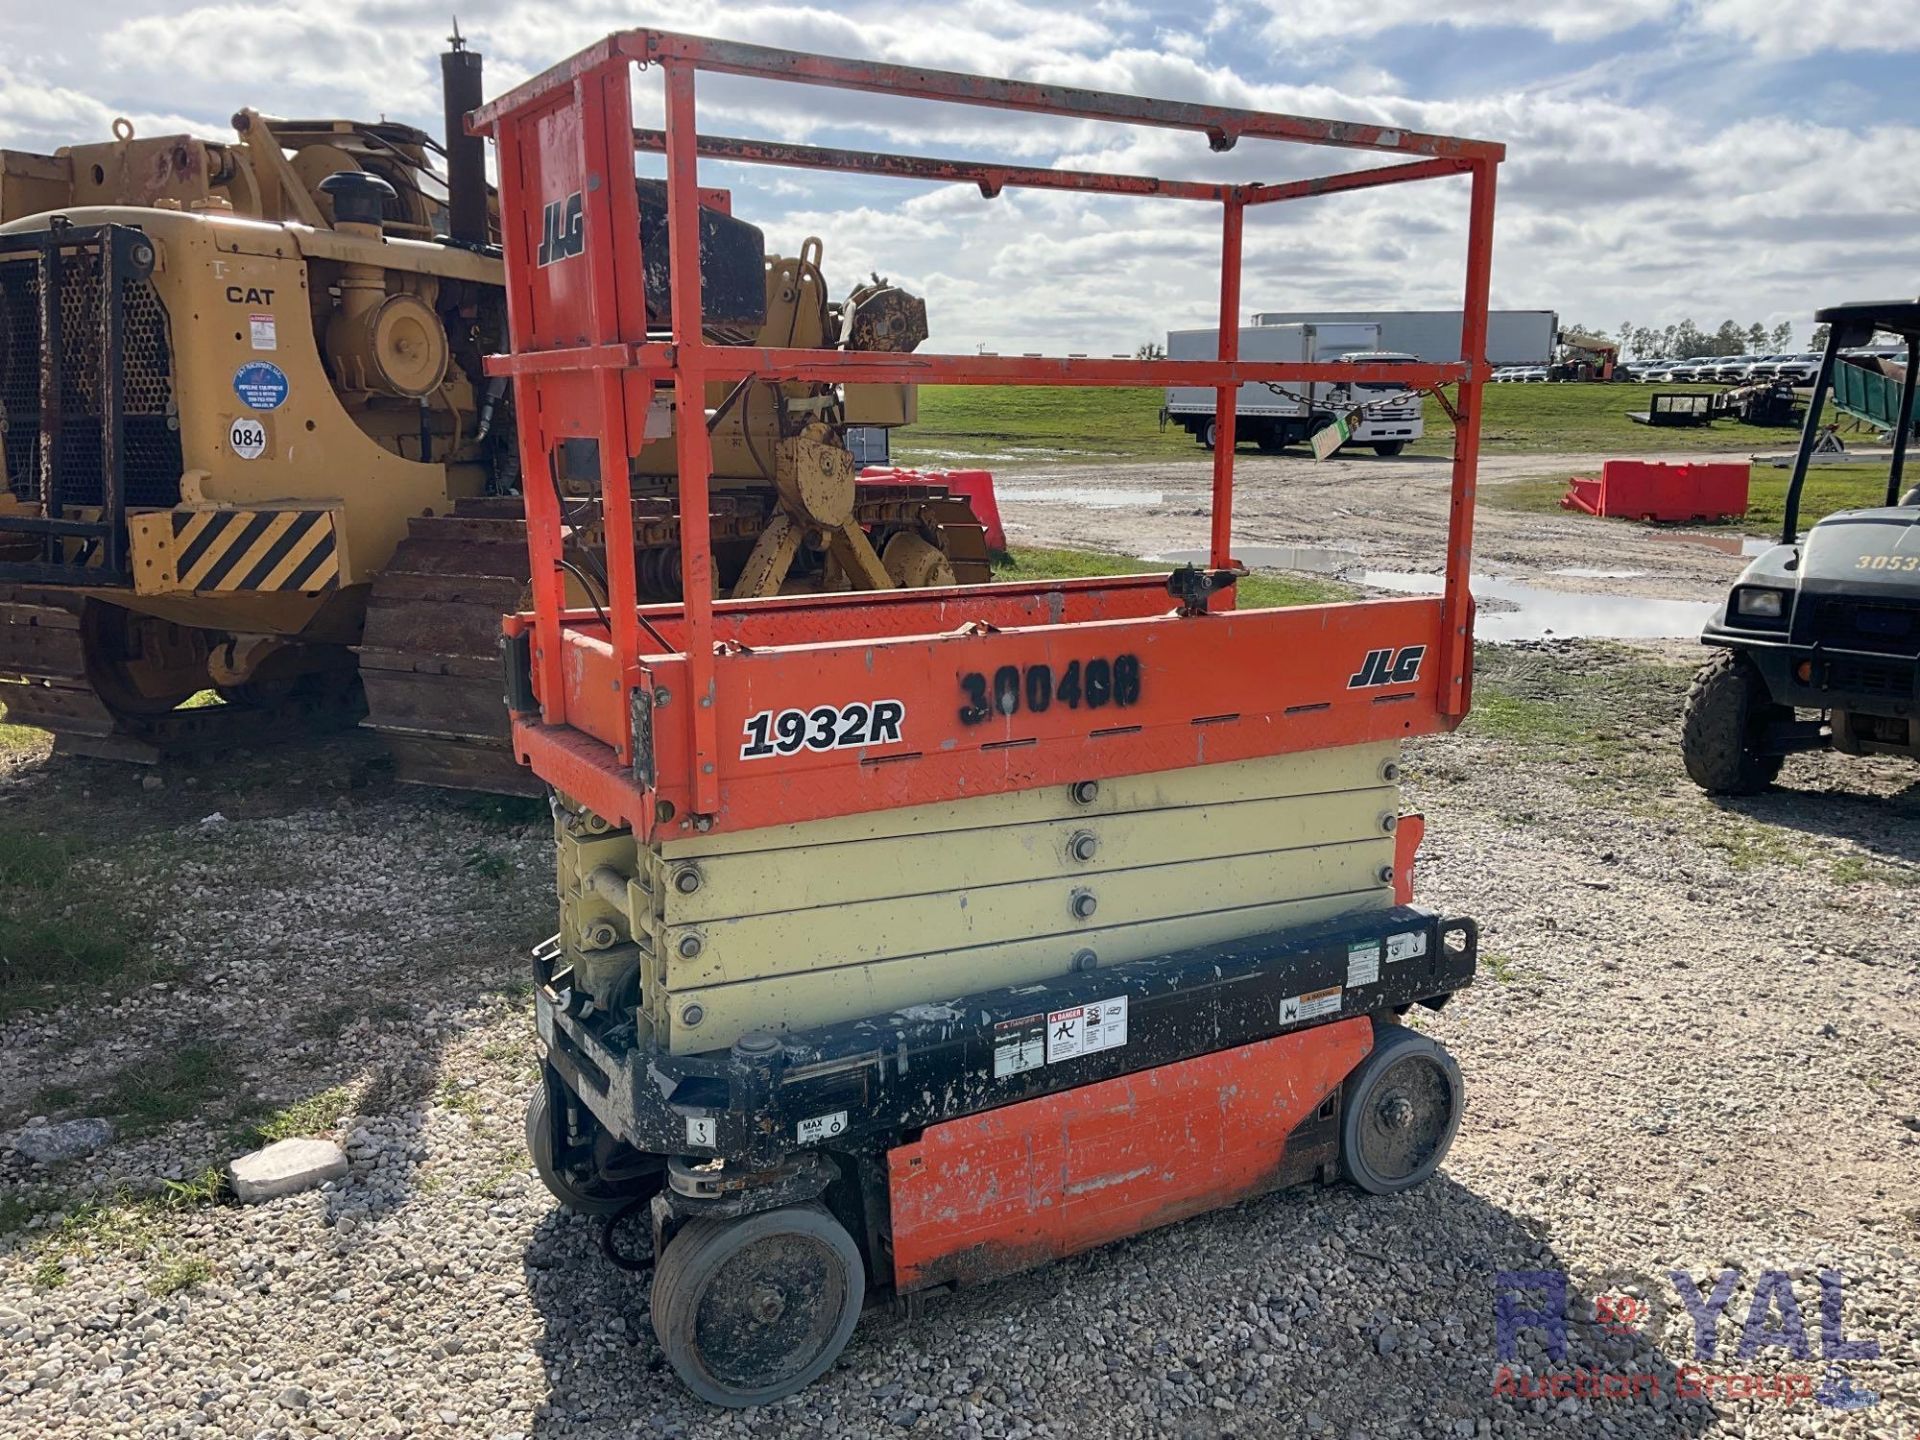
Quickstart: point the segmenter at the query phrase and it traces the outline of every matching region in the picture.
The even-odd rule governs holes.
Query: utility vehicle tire
[[[1209,451],[1215,450],[1217,431],[1216,421],[1207,420],[1197,437],[1203,448]]]
[[[866,1275],[859,1248],[847,1230],[820,1205],[786,1207],[733,1220],[692,1219],[671,1238],[656,1266],[651,1295],[652,1327],[670,1365],[692,1393],[713,1404],[738,1408],[767,1403],[798,1391],[825,1372],[843,1350],[858,1320],[865,1297]]]
[[[550,1088],[544,1076],[535,1086],[530,1096],[526,1120],[526,1137],[529,1154],[541,1181],[557,1200],[578,1214],[594,1217],[614,1215],[626,1206],[633,1194],[631,1187],[618,1187],[580,1179],[570,1171],[563,1171],[556,1162],[550,1113]]]
[[[1375,1195],[1394,1194],[1418,1186],[1439,1169],[1457,1133],[1463,1109],[1463,1085],[1458,1067],[1444,1048],[1429,1038],[1395,1023],[1376,1024],[1375,1047],[1344,1081],[1340,1139],[1341,1170],[1359,1188]]]
[[[1371,446],[1377,455],[1384,458],[1394,457],[1402,453],[1406,446],[1406,442],[1401,440],[1376,442]]]
[[[1265,454],[1278,454],[1286,448],[1286,440],[1283,432],[1276,426],[1264,426],[1257,432],[1256,441],[1259,451]]]
[[[1756,746],[1767,722],[1788,716],[1789,708],[1772,702],[1760,672],[1749,658],[1733,650],[1721,650],[1699,669],[1690,687],[1683,711],[1682,754],[1687,773],[1701,788],[1712,794],[1741,795],[1760,793],[1776,780],[1784,757],[1761,753]]]

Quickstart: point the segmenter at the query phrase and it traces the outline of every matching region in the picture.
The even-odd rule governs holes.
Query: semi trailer
[[[1379,327],[1382,348],[1408,353],[1428,362],[1450,362],[1462,359],[1463,312],[1458,310],[1416,311],[1319,309],[1284,312],[1256,312],[1253,316],[1254,327],[1280,326],[1304,323],[1372,324]],[[1492,366],[1548,366],[1554,361],[1560,330],[1557,313],[1549,310],[1505,310],[1488,312],[1485,357]]]

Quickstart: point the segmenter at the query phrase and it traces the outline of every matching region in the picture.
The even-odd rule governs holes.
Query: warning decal
[[[249,315],[249,324],[252,349],[263,351],[273,351],[277,349],[277,327],[275,315],[268,313],[254,313]]]
[[[994,1046],[994,1077],[1003,1078],[1042,1066],[1046,1059],[1046,1016],[1037,1013],[1023,1018],[999,1022],[995,1025]]]
[[[796,1141],[800,1144],[807,1144],[836,1137],[848,1129],[848,1111],[841,1110],[825,1115],[804,1118],[796,1124]]]
[[[1386,960],[1390,963],[1418,957],[1427,953],[1428,940],[1426,932],[1417,930],[1390,935],[1386,942]]]
[[[1128,997],[1120,996],[1109,999],[1051,1012],[1046,1017],[1046,1063],[1051,1064],[1108,1049],[1124,1046],[1127,1040]]]
[[[1349,988],[1378,982],[1381,962],[1381,945],[1376,940],[1349,945],[1346,983]]]
[[[1282,1023],[1303,1022],[1338,1013],[1342,1007],[1343,987],[1337,985],[1284,1000],[1281,1004],[1280,1019]]]

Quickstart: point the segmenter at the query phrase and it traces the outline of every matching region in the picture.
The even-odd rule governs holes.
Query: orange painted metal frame
[[[1469,706],[1472,602],[1467,588],[1499,145],[1375,126],[1142,98],[821,56],[641,29],[612,36],[475,112],[469,127],[497,140],[513,355],[490,357],[491,373],[516,376],[533,571],[533,613],[509,619],[509,631],[530,634],[538,714],[514,717],[515,752],[553,785],[650,837],[667,829],[742,829],[827,815],[1433,731],[1456,723]],[[633,574],[629,472],[656,390],[670,389],[678,417],[704,416],[708,381],[772,381],[1211,386],[1218,396],[1209,561],[1231,566],[1234,398],[1243,381],[1380,380],[1459,388],[1444,592],[1441,597],[1234,614],[1227,593],[1202,614],[1178,614],[1157,579],[973,588],[931,596],[716,602],[710,598],[710,441],[703,423],[675,424],[684,605],[640,608]],[[1220,344],[1215,361],[862,353],[711,345],[703,334],[698,255],[699,155],[738,161],[976,183],[985,195],[1023,186],[1218,203],[1221,207]],[[1462,363],[1372,367],[1242,361],[1238,353],[1241,255],[1247,206],[1457,175],[1470,178]],[[699,72],[1200,132],[1216,150],[1253,138],[1371,150],[1403,157],[1399,163],[1279,184],[1213,184],[700,137],[695,124],[695,82]],[[608,620],[567,610],[560,564],[566,521],[549,475],[562,440],[597,443],[609,571]],[[1142,666],[1134,705],[995,714],[983,725],[962,720],[965,677],[1114,662]],[[820,753],[747,757],[741,739],[757,713],[897,702],[906,716],[898,739]],[[662,339],[647,326],[631,163],[636,147],[665,154],[673,334]],[[628,83],[634,63],[664,72],[665,128],[635,131]],[[1401,658],[1418,646],[1423,662],[1403,684],[1350,686],[1370,651]],[[645,712],[646,754],[636,754],[636,715]]]
[[[1372,1049],[1372,1021],[1355,1017],[1068,1090],[935,1125],[917,1140],[888,1151],[894,1285],[902,1293],[954,1281],[968,1282],[1041,1264],[1236,1202],[1273,1188],[1287,1168],[1286,1138],[1322,1104]]]

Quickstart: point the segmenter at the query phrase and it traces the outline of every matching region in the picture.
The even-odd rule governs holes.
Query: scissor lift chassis
[[[996,989],[886,1015],[784,1034],[752,1033],[724,1052],[675,1058],[636,1043],[633,1024],[582,1013],[551,943],[535,956],[537,1028],[548,1063],[553,1154],[565,1155],[590,1126],[568,1125],[569,1106],[582,1105],[600,1129],[641,1156],[658,1160],[667,1182],[651,1200],[656,1248],[687,1218],[742,1215],[823,1199],[861,1244],[868,1276],[899,1294],[1014,1271],[1146,1227],[1135,1219],[1116,1229],[1113,1212],[1141,1210],[1157,1224],[1289,1183],[1337,1174],[1340,1082],[1373,1047],[1372,1025],[1392,1023],[1416,1004],[1435,1009],[1471,981],[1478,952],[1474,922],[1401,905],[1360,917],[1109,967],[1047,983]],[[998,1116],[997,1143],[1022,1156],[1050,1143],[1061,1149],[1058,1194],[1027,1196],[1026,1211],[1078,1199],[1080,1209],[1039,1245],[982,1243],[995,1227],[977,1213],[979,1175],[922,1176],[916,1151],[964,1120]],[[1277,1112],[1293,1123],[1224,1137],[1261,1158],[1241,1184],[1196,1164],[1213,1137],[1190,1133],[1172,1150],[1154,1123],[1156,1108],[1184,1097],[1174,1071],[1201,1061],[1215,1098],[1239,1069],[1258,1073],[1283,1040],[1286,1068],[1307,1078]],[[1101,1090],[1084,1115],[1122,1109],[1135,1143],[1077,1153],[1077,1118],[1034,1101]],[[947,1221],[913,1226],[910,1263],[901,1258],[901,1185],[943,1186]],[[1061,1028],[1079,1026],[1096,1005],[1124,1026],[1122,1043],[1055,1059]],[[1302,1061],[1331,1053],[1332,1068]]]
[[[783,1012],[780,1028],[714,1027],[674,984],[675,957],[705,964],[700,936],[679,934],[656,886],[705,840],[783,831],[804,845],[829,818],[1022,798],[1029,793],[1403,739],[1452,729],[1470,707],[1473,604],[1468,589],[1499,144],[1386,127],[1132,97],[638,30],[611,36],[474,113],[468,127],[497,140],[512,352],[487,361],[522,397],[522,470],[541,476],[565,443],[596,446],[608,535],[605,607],[567,609],[563,503],[540,484],[527,487],[532,604],[504,633],[515,754],[560,796],[563,830],[628,837],[584,870],[562,855],[563,933],[538,956],[537,1014],[548,1069],[529,1115],[529,1143],[547,1184],[575,1207],[613,1216],[648,1205],[656,1254],[651,1320],[669,1361],[694,1393],[726,1405],[777,1399],[822,1374],[846,1343],[869,1289],[907,1296],[1024,1267],[1296,1181],[1344,1175],[1380,1194],[1421,1182],[1440,1162],[1460,1120],[1459,1072],[1441,1048],[1396,1018],[1443,1002],[1473,975],[1474,923],[1410,908],[1410,839],[1366,883],[1309,895],[1236,869],[1240,905],[1162,894],[1171,934],[1188,911],[1233,921],[1189,935],[1244,933],[1209,949],[1055,954],[1060,914],[995,938],[1035,980],[952,999],[942,954],[959,946],[951,916],[905,964],[930,958],[926,1002],[850,1020]],[[709,583],[707,386],[744,382],[1209,386],[1217,396],[1208,568],[1179,574],[716,604]],[[866,353],[716,344],[703,326],[697,195],[700,158],[975,185],[987,200],[1015,187],[1218,205],[1221,218],[1219,349],[1215,360]],[[1231,552],[1235,399],[1242,384],[1335,381],[1457,388],[1444,590],[1437,596],[1237,613]],[[1238,354],[1241,254],[1246,213],[1271,203],[1458,176],[1470,182],[1460,363],[1380,366],[1250,362]],[[1246,140],[1384,153],[1395,162],[1271,184],[1181,180],[841,150],[700,134],[695,79],[713,72],[764,85],[816,87],[1196,133],[1219,151]],[[685,603],[642,608],[620,523],[630,509],[628,467],[658,403],[672,405]],[[665,155],[672,335],[649,330],[633,186],[633,151]],[[662,72],[664,129],[633,128],[633,68]],[[1274,932],[1271,909],[1298,900],[1340,918]],[[858,939],[804,963],[852,979]]]

